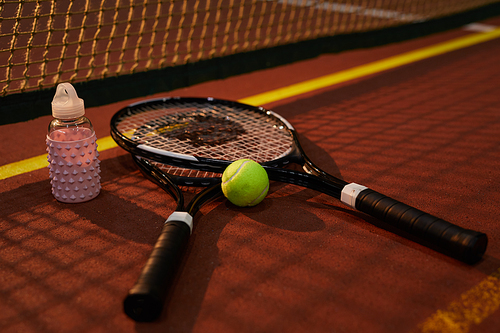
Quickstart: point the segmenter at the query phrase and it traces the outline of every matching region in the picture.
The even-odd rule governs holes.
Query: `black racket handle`
[[[168,221],[164,226],[160,236],[157,241],[150,256],[141,273],[135,285],[129,292],[123,303],[125,313],[134,320],[140,322],[148,322],[153,321],[159,317],[162,311],[165,298],[174,278],[183,254],[186,248],[191,231],[190,226],[182,221]]]
[[[480,260],[486,249],[488,241],[486,234],[472,230],[460,227],[424,212],[367,188],[360,191],[355,200],[355,208],[410,234],[421,240],[435,247],[442,252],[446,254],[469,264],[474,264]]]

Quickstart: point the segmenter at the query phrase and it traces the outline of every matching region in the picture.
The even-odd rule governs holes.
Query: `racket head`
[[[231,162],[243,158],[250,158],[266,166],[280,167],[293,162],[300,163],[302,156],[294,129],[290,123],[274,112],[266,109],[236,102],[210,98],[165,97],[143,101],[128,106],[118,111],[111,119],[111,135],[118,145],[132,153],[166,164],[184,168],[202,170],[221,173]]]

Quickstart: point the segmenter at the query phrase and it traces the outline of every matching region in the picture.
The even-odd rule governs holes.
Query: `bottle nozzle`
[[[79,98],[73,86],[69,83],[62,83],[57,86],[55,95],[52,102],[52,113],[55,118],[64,119],[68,119],[81,117],[85,114],[84,103],[83,99]]]

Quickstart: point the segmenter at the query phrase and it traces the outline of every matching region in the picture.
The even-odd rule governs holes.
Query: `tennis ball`
[[[266,171],[261,165],[254,161],[249,159],[242,159],[234,162],[226,168],[222,176],[222,190],[227,199],[234,204],[241,207],[250,206],[254,206],[261,202],[265,197],[269,189],[269,179]]]

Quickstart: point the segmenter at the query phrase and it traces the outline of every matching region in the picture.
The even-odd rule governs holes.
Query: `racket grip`
[[[486,249],[488,241],[486,234],[469,229],[465,229],[393,199],[370,189],[361,187],[359,192],[355,198],[355,208],[360,211],[370,215],[412,235],[417,238],[446,254],[469,264],[474,264],[480,260]]]
[[[134,320],[140,322],[148,322],[153,321],[159,317],[162,311],[164,302],[169,288],[174,278],[183,254],[187,245],[191,230],[190,226],[184,221],[167,220],[150,256],[141,273],[136,283],[129,292],[125,299],[123,304],[125,313]]]

